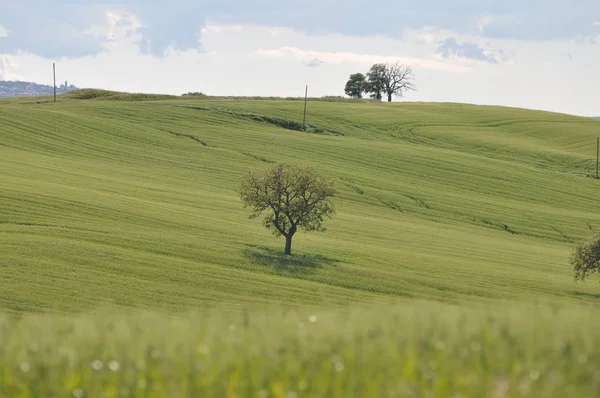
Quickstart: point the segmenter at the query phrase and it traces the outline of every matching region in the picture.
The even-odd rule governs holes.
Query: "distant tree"
[[[240,195],[245,208],[250,207],[252,211],[250,218],[255,218],[264,212],[268,213],[263,222],[264,226],[273,231],[276,236],[282,236],[286,237],[285,254],[291,254],[292,238],[299,228],[309,231],[324,231],[323,223],[326,217],[331,218],[335,213],[335,209],[331,200],[335,193],[334,184],[309,167],[305,167],[289,164],[278,164],[263,173],[250,173],[241,180]]]
[[[382,94],[386,88],[386,64],[374,64],[366,74],[366,81],[365,91],[370,94],[371,98],[379,100],[383,99],[382,98]]]
[[[384,91],[388,96],[388,102],[392,102],[392,95],[395,95],[399,97],[403,97],[405,91],[410,90],[414,90],[416,89],[412,81],[414,77],[412,69],[410,66],[400,64],[397,62],[392,64],[386,64],[383,73]]]
[[[207,95],[201,92],[190,92],[182,94],[182,96],[205,96]]]
[[[345,86],[345,93],[349,96],[355,98],[362,98],[362,95],[366,88],[366,80],[365,76],[361,73],[355,73],[351,75]]]
[[[581,243],[575,247],[571,257],[570,262],[574,272],[574,279],[577,281],[583,281],[592,273],[600,272],[600,232],[597,232],[593,238],[586,242]]]
[[[372,66],[366,75],[365,92],[370,93],[371,98],[381,100],[383,93],[387,93],[388,102],[392,102],[392,96],[395,95],[402,98],[406,90],[416,90],[413,80],[414,78],[412,68],[397,62],[392,64],[387,64],[379,63]]]

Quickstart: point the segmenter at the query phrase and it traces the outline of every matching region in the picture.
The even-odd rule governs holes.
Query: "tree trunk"
[[[291,253],[292,238],[293,234],[292,236],[291,234],[286,236],[285,254],[290,255]]]
[[[392,102],[392,93],[388,93],[388,102]]]

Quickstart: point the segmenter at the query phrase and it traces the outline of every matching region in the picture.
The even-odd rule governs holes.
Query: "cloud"
[[[21,76],[16,73],[17,67],[13,61],[10,56],[4,55],[0,55],[0,80],[23,80]]]
[[[314,68],[319,66],[325,62],[317,58],[315,58],[309,61],[305,62],[304,61],[304,65],[308,67]]]
[[[8,32],[1,24],[0,26],[0,38],[4,38],[8,37]]]
[[[449,2],[445,0],[378,0],[376,7],[371,0],[355,0],[350,8],[344,0],[331,0],[327,1],[311,0],[300,2],[293,0],[279,0],[276,8],[270,1],[239,6],[224,13],[227,19],[217,18],[223,23],[257,24],[286,26],[315,35],[338,33],[357,36],[370,35],[397,36],[404,28],[417,29],[429,26],[450,30],[462,35],[478,34],[490,38],[510,38],[522,40],[547,40],[571,38],[581,34],[581,26],[600,20],[600,3],[595,0],[580,0],[577,7],[565,7],[563,0],[505,0],[501,2],[494,0],[456,0]]]
[[[204,21],[204,17],[203,13],[195,9],[186,10],[182,9],[177,9],[177,5],[172,5],[172,8],[161,12],[143,12],[138,15],[143,25],[138,31],[142,37],[139,48],[144,53],[151,54],[157,57],[163,57],[170,50],[186,50],[190,49],[201,50],[201,29]]]
[[[454,57],[470,59],[494,63],[504,62],[508,59],[503,50],[498,50],[494,52],[486,50],[475,43],[467,42],[460,43],[454,38],[449,38],[439,43],[441,44],[437,49],[436,54],[438,54],[445,58],[452,58]]]
[[[417,29],[409,28],[405,29],[401,35],[402,39],[412,42],[416,42],[420,44],[428,45],[435,44],[442,40],[450,35],[454,34],[455,32],[449,30],[431,26],[427,26]]]
[[[261,49],[256,50],[256,54],[267,58],[294,59],[306,62],[316,58],[329,64],[359,64],[363,66],[369,66],[375,63],[398,62],[405,64],[409,64],[417,68],[423,68],[435,70],[441,70],[457,72],[464,72],[468,71],[467,64],[459,62],[446,62],[441,60],[409,57],[405,56],[396,56],[369,54],[361,54],[350,52],[325,52],[305,50],[289,46],[269,50]]]
[[[126,12],[106,10],[104,13],[105,18],[102,24],[98,24],[85,29],[82,34],[92,37],[98,38],[102,40],[102,51],[106,51],[117,39],[117,37],[127,37],[136,36],[140,39],[138,32],[139,29],[143,27],[140,21],[135,15]]]
[[[11,34],[0,40],[0,54],[14,54],[24,52],[31,52],[47,58],[72,57],[79,57],[100,52],[103,48],[103,39],[83,33],[86,28],[102,23],[104,19],[103,13],[99,7],[91,5],[87,6],[54,4],[39,0],[26,0],[17,2],[3,2],[0,17],[0,24]]]
[[[450,31],[462,36],[477,36],[485,38],[546,41],[570,39],[591,35],[589,31],[600,19],[600,3],[596,0],[580,0],[576,6],[565,6],[564,0],[503,0],[455,0],[451,2],[444,0],[379,0],[376,7],[370,0],[355,0],[350,8],[345,0],[307,0],[300,2],[296,0],[263,0],[259,1],[237,0],[180,0],[173,2],[154,0],[105,0],[101,3],[91,0],[80,0],[68,2],[49,2],[45,0],[3,0],[0,23],[11,35],[0,41],[0,53],[30,52],[47,58],[78,57],[98,54],[105,50],[107,38],[83,34],[90,29],[105,24],[105,10],[134,15],[140,22],[137,46],[142,53],[162,58],[170,51],[202,50],[204,46],[203,29],[211,19],[225,25],[243,26],[257,25],[270,26],[275,37],[279,28],[289,28],[315,36],[338,34],[357,37],[365,36],[400,37],[407,30],[421,30],[427,28]],[[432,40],[426,34],[422,40]]]

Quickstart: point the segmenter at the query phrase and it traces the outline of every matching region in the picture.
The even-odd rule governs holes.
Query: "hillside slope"
[[[0,306],[13,311],[47,310],[76,311],[103,303],[170,308],[288,304],[325,305],[386,301],[393,298],[419,298],[439,300],[598,300],[597,284],[574,285],[567,260],[574,241],[589,236],[600,224],[599,182],[584,175],[594,172],[597,123],[593,119],[515,109],[454,104],[337,102],[310,101],[307,120],[314,134],[294,130],[301,121],[303,102],[287,100],[182,99],[131,101],[127,98],[80,100],[66,94],[55,105],[43,100],[0,100]],[[249,170],[263,169],[279,161],[309,164],[336,180],[338,215],[327,224],[327,233],[296,235],[294,259],[279,255],[284,243],[265,230],[258,220],[249,220],[236,192],[241,177]]]

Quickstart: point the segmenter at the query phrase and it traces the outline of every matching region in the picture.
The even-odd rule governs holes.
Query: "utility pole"
[[[56,73],[55,63],[53,63],[53,76],[54,98],[54,102],[56,102]]]
[[[598,179],[598,156],[600,153],[600,137],[596,137],[596,179]]]
[[[304,109],[303,124],[303,130],[306,131],[306,116],[307,98],[307,94],[308,86],[306,86],[305,93]]]

